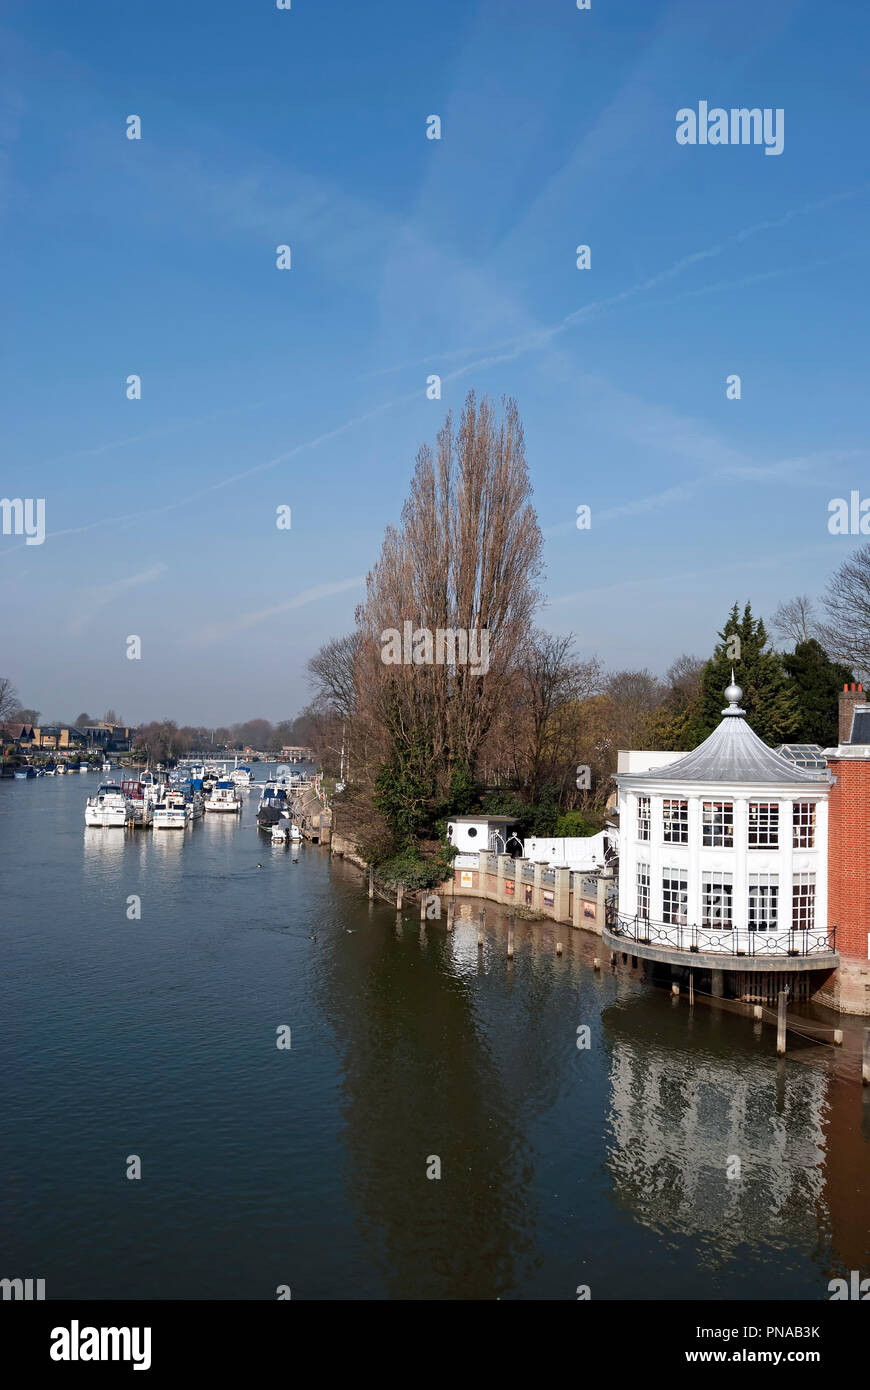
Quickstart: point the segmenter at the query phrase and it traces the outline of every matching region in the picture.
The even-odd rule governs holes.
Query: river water
[[[82,806],[101,778],[91,775],[0,782],[0,1016],[2,1020],[2,1277],[45,1278],[47,1298],[273,1299],[282,1285],[297,1299],[572,1299],[587,1285],[593,1298],[825,1299],[828,1279],[856,1268],[870,1275],[870,1123],[861,1085],[805,1061],[775,1059],[773,1030],[699,1005],[693,1012],[628,973],[591,970],[597,937],[559,927],[566,953],[556,958],[552,923],[518,923],[515,960],[506,960],[506,922],[489,903],[484,951],[468,904],[455,927],[368,902],[360,873],[317,847],[275,848],[255,825],[256,794],[248,794],[241,821],[211,814],[185,832],[85,830]],[[131,894],[141,898],[141,919],[127,918]],[[129,1156],[141,1160],[141,1179],[127,1179]],[[290,1028],[290,1049],[275,1046],[281,1026]]]

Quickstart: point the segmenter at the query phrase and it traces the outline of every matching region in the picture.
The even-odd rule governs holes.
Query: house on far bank
[[[0,741],[5,745],[14,745],[21,749],[28,749],[34,746],[34,729],[32,725],[26,723],[10,722],[5,722],[0,725]]]
[[[87,735],[81,730],[74,727],[62,726],[43,726],[33,730],[34,738],[33,746],[41,749],[60,750],[86,747],[88,742]]]
[[[134,730],[130,727],[101,720],[84,726],[83,731],[87,738],[88,744],[93,748],[105,751],[125,752],[130,751]]]
[[[313,748],[305,746],[292,746],[288,745],[281,748],[281,761],[294,763],[305,761],[315,761],[315,754]]]

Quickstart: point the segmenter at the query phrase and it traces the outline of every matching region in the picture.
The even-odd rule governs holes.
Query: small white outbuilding
[[[517,852],[521,849],[520,843],[512,833],[518,822],[508,817],[480,813],[476,815],[454,816],[448,821],[447,840],[462,854],[481,852],[506,853]]]

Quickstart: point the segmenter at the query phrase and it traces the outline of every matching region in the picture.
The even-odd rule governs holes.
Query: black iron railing
[[[836,926],[825,929],[789,929],[727,928],[719,929],[661,922],[637,916],[632,917],[618,912],[613,905],[608,905],[605,918],[606,929],[613,935],[637,944],[656,946],[693,953],[719,954],[734,957],[758,957],[762,956],[801,957],[830,954],[836,950]]]

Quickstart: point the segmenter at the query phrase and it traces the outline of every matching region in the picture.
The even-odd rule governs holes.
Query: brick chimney
[[[845,684],[839,696],[839,715],[838,740],[841,745],[848,742],[851,734],[853,710],[857,704],[867,703],[867,695],[864,691],[861,683]]]

